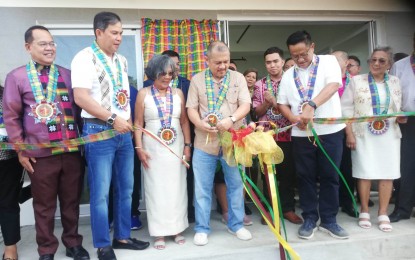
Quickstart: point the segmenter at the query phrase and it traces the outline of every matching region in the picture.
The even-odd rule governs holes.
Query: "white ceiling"
[[[258,23],[254,23],[230,22],[229,29],[230,46],[232,53],[243,52],[259,52],[263,53],[268,47],[275,46],[287,51],[286,44],[286,40],[291,33],[300,30],[306,30],[311,34],[312,38],[316,45],[316,52],[321,52],[341,41],[361,28],[365,24],[361,22],[357,23],[348,22],[346,23],[319,22],[275,23],[266,23],[262,22]],[[249,24],[250,26],[238,43],[236,42],[241,36]]]

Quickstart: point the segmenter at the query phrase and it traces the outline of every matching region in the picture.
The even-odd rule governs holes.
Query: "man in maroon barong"
[[[77,126],[78,110],[74,102],[69,70],[54,64],[56,53],[56,44],[47,28],[40,26],[32,26],[25,32],[25,47],[31,58],[28,63],[11,71],[6,77],[3,102],[4,120],[10,143],[46,144],[74,138],[78,136]],[[90,259],[88,253],[82,246],[82,237],[78,232],[79,208],[84,172],[84,167],[78,146],[71,147],[43,148],[35,150],[18,150],[19,161],[28,173],[31,180],[31,186],[35,218],[36,240],[38,246],[39,260],[48,260],[53,259],[59,245],[58,239],[54,235],[54,219],[58,198],[60,203],[61,220],[63,229],[62,241],[66,248],[66,255],[76,260],[83,260]]]

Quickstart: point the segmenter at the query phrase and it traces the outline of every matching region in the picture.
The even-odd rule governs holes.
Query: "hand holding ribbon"
[[[406,116],[397,116],[396,118],[396,122],[400,124],[406,124],[408,120],[408,117]]]
[[[218,122],[217,126],[216,126],[219,131],[222,132],[226,131],[232,127],[233,123],[231,119],[229,118],[231,117],[227,117],[223,119]]]
[[[209,124],[209,120],[206,116],[203,120],[202,118],[200,122],[199,128],[204,130],[205,131],[209,133],[217,133],[218,131],[217,127],[215,126],[211,126],[213,125]]]
[[[301,130],[305,130],[306,126],[310,123],[313,124],[314,112],[314,108],[313,108],[309,105],[305,105],[303,110],[302,114],[299,115],[300,123],[301,121],[301,126],[304,126],[304,128],[302,129],[299,127]]]
[[[114,120],[114,124],[113,126],[116,131],[122,134],[124,134],[133,131],[133,127],[132,127],[131,123],[130,123],[126,120],[120,117],[118,117]]]

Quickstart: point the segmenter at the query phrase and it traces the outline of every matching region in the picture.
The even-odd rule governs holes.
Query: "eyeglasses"
[[[377,62],[381,65],[385,65],[387,62],[387,60],[385,59],[379,58],[381,59],[372,58],[368,60],[368,63],[373,65],[374,64]]]
[[[306,52],[295,56],[291,55],[291,57],[294,61],[298,61],[301,58],[305,60],[308,58],[310,47],[306,50]]]
[[[52,42],[40,42],[36,43],[39,47],[44,48],[46,48],[48,46],[51,48],[56,48],[57,46],[57,44],[55,42],[51,41]]]
[[[173,77],[175,74],[172,72],[162,72],[158,75],[161,77],[170,76],[168,77]]]

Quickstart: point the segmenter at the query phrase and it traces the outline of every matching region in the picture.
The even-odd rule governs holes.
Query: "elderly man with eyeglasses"
[[[3,105],[5,126],[11,143],[48,144],[78,137],[77,125],[78,111],[74,101],[69,70],[54,64],[56,53],[56,45],[48,29],[42,26],[32,26],[25,32],[25,47],[31,58],[27,64],[12,71],[6,77]],[[40,260],[46,260],[53,259],[59,245],[58,239],[53,235],[57,198],[60,203],[61,220],[63,229],[62,241],[66,248],[66,256],[79,260],[90,259],[88,253],[82,246],[82,236],[78,234],[79,206],[81,195],[84,172],[84,167],[80,152],[77,146],[66,147],[46,148],[34,150],[18,150],[18,157],[21,164],[30,175],[35,218],[36,238]]]
[[[347,66],[347,70],[350,74],[352,76],[358,75],[360,72],[361,71],[360,60],[357,56],[351,55],[348,57]]]

